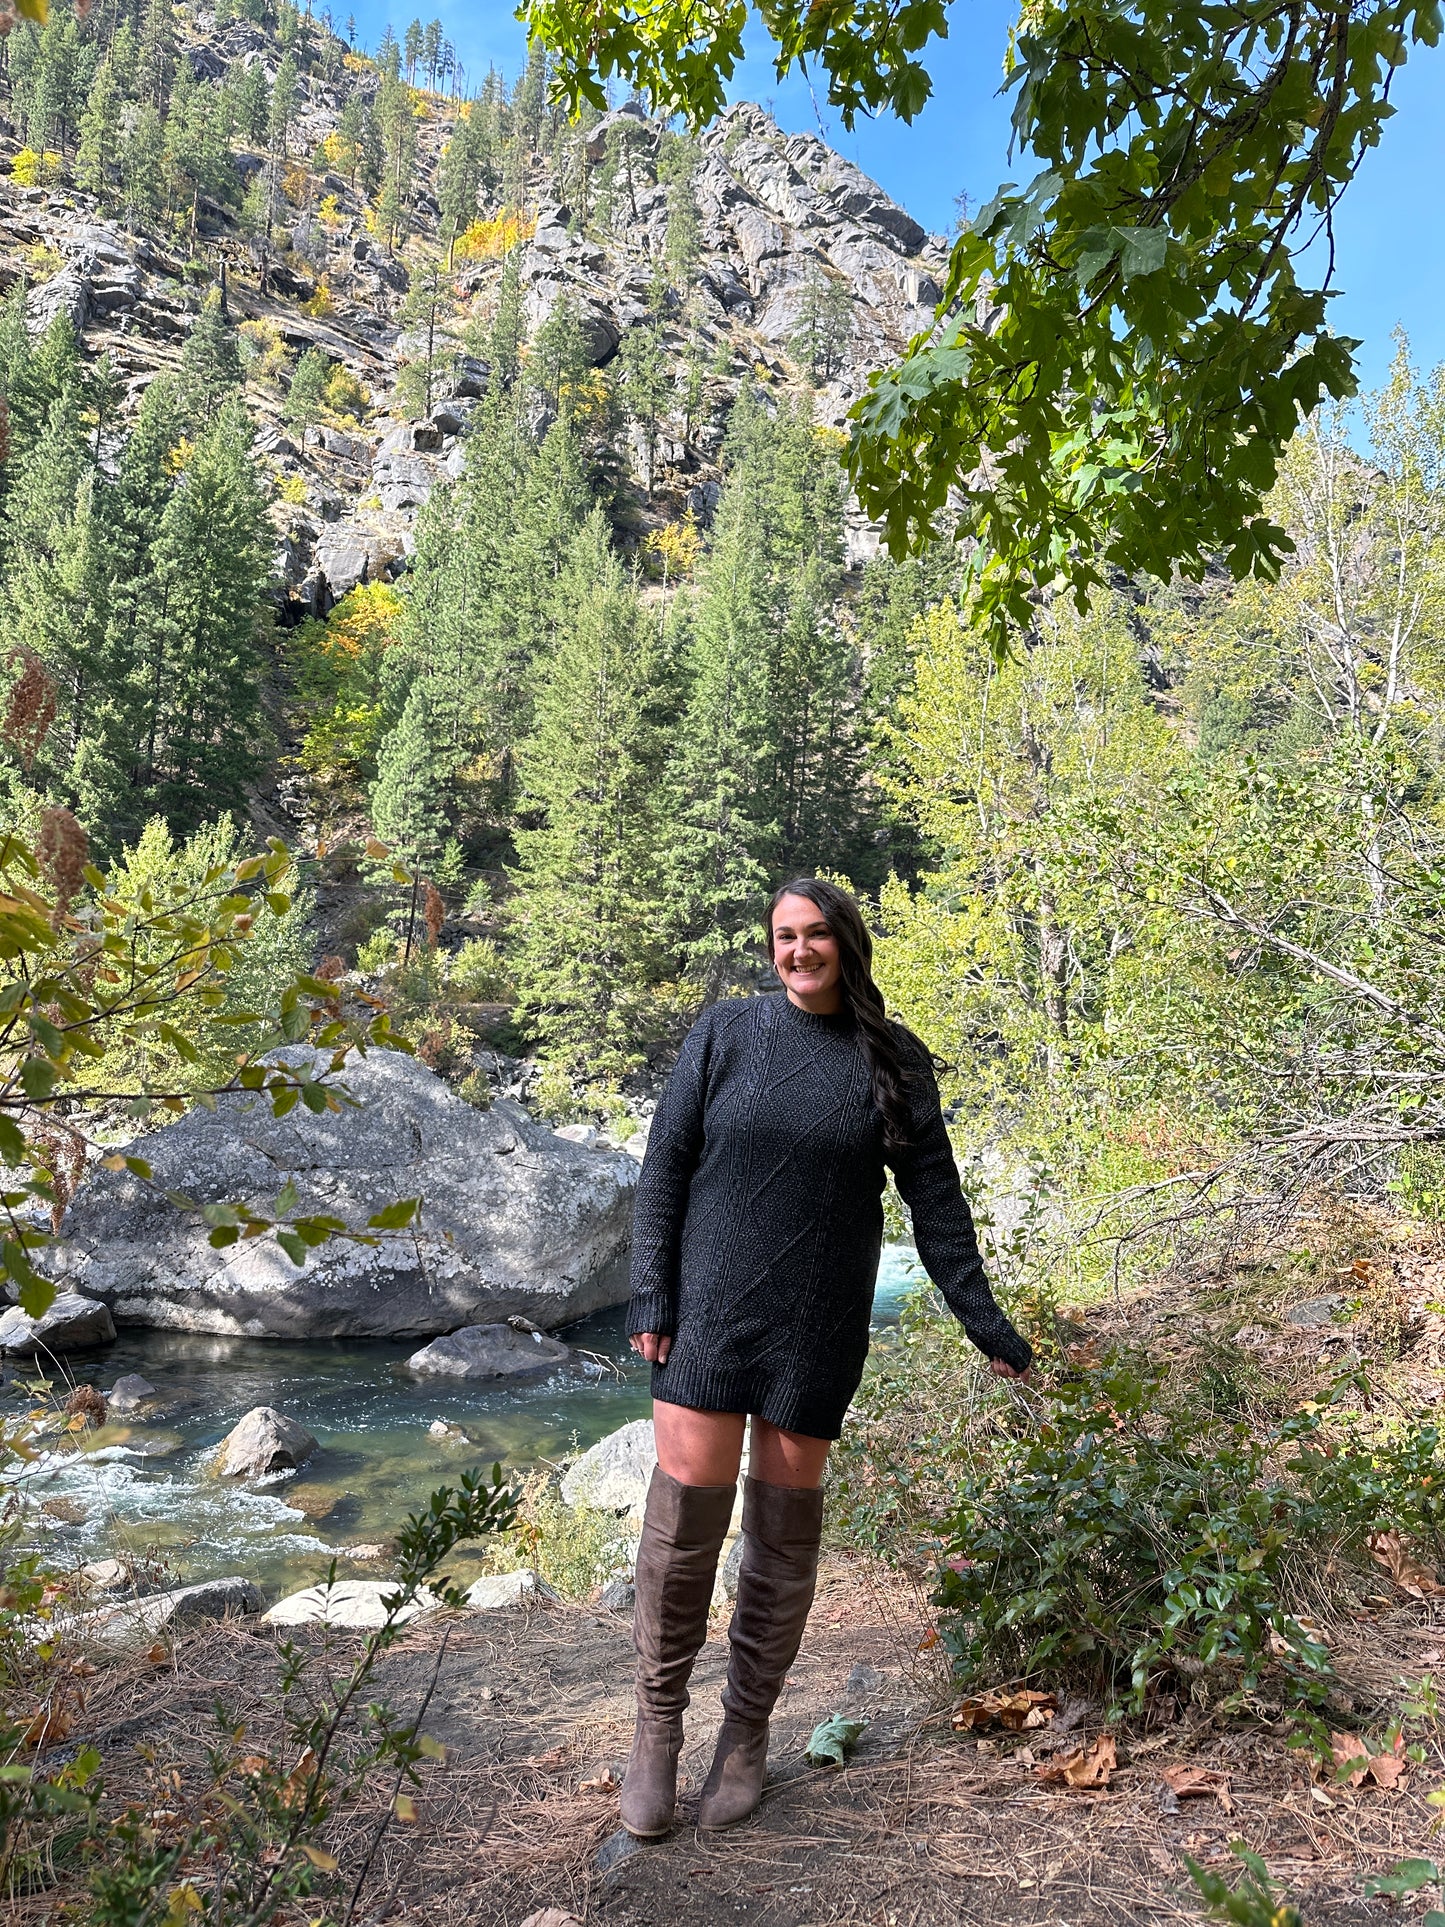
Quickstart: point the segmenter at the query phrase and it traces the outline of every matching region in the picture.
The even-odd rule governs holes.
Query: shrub
[[[511,990],[507,971],[496,942],[490,938],[478,938],[464,942],[451,961],[447,972],[451,986],[469,999],[480,1002],[495,1002],[504,1000]]]
[[[48,151],[42,153],[26,146],[20,149],[12,160],[10,170],[12,179],[22,186],[48,185],[59,177],[61,157],[56,153]]]
[[[338,363],[328,380],[324,395],[324,406],[334,415],[350,417],[358,421],[363,420],[371,407],[371,395],[359,378],[343,364]]]
[[[398,951],[398,940],[388,925],[375,931],[358,946],[356,954],[356,968],[362,975],[375,975],[391,967],[396,962]]]
[[[1366,1538],[1386,1527],[1435,1538],[1441,1525],[1436,1491],[1445,1465],[1438,1428],[1427,1423],[1368,1440],[1339,1405],[1348,1381],[1339,1380],[1329,1402],[1308,1405],[1272,1424],[1166,1402],[1164,1375],[1118,1356],[1061,1384],[1037,1425],[995,1433],[964,1467],[939,1592],[944,1637],[964,1675],[1003,1671],[1008,1677],[1079,1666],[1138,1711],[1151,1683],[1184,1661],[1188,1672],[1218,1670],[1247,1691],[1277,1662],[1296,1703],[1323,1701],[1332,1678],[1328,1651],[1303,1617],[1314,1565],[1326,1553],[1367,1564]]]
[[[530,239],[535,230],[535,221],[527,217],[505,212],[491,219],[477,219],[457,238],[452,257],[458,261],[499,259],[510,253],[520,242]]]
[[[289,505],[298,506],[303,505],[307,498],[307,485],[305,477],[299,473],[286,472],[278,477],[277,488],[278,498]]]
[[[332,316],[335,312],[335,306],[325,282],[319,283],[313,296],[301,304],[301,311],[311,319],[322,319]]]
[[[492,1542],[487,1559],[487,1569],[497,1572],[532,1568],[565,1599],[584,1600],[599,1585],[628,1568],[635,1529],[613,1513],[567,1506],[554,1475],[544,1466],[527,1476],[519,1490],[516,1520],[511,1529]]]

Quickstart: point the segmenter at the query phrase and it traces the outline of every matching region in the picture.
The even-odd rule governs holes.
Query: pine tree
[[[121,133],[121,94],[111,57],[107,55],[100,64],[90,88],[81,122],[75,172],[76,183],[82,190],[103,200],[108,198],[117,167]]]
[[[413,420],[429,417],[433,404],[456,369],[456,344],[443,325],[455,298],[454,286],[443,260],[421,255],[410,263],[410,285],[397,317],[407,336],[407,357],[400,369],[396,393],[402,412]]]
[[[284,165],[287,159],[289,138],[299,102],[300,86],[298,69],[294,57],[288,52],[280,62],[270,99],[267,124],[267,137],[272,158]]]
[[[183,348],[178,368],[181,390],[193,425],[208,428],[228,401],[243,385],[244,377],[236,331],[222,311],[219,291],[208,294]]]
[[[139,783],[174,829],[189,831],[224,808],[243,806],[247,786],[259,771],[265,741],[259,695],[269,620],[270,527],[252,459],[252,430],[237,396],[226,401],[192,450],[169,495],[149,558],[153,576],[142,669],[150,678],[146,741],[141,747]]]
[[[422,55],[423,45],[423,30],[419,19],[413,19],[406,28],[403,43],[403,54],[405,62],[408,84],[414,84],[417,64]]]
[[[803,285],[795,330],[790,340],[790,352],[816,385],[830,381],[842,366],[853,330],[852,299],[848,284],[840,277],[832,277],[815,263]]]
[[[413,679],[397,724],[386,734],[379,751],[377,778],[371,792],[370,807],[373,830],[405,867],[421,874],[436,866],[449,831],[445,803],[453,764],[439,726],[435,690],[431,677],[422,672]]]
[[[651,704],[654,672],[652,629],[608,544],[605,519],[595,511],[576,547],[559,600],[565,614],[538,693],[535,727],[519,758],[528,826],[518,828],[509,919],[515,941],[519,1015],[542,1041],[549,1058],[570,1069],[613,1078],[640,1063],[648,991],[657,974],[655,790],[659,750]]]
[[[694,178],[700,158],[695,142],[666,134],[660,151],[657,172],[659,180],[667,189],[667,225],[663,256],[672,286],[683,293],[689,286],[701,252],[701,222],[694,186]]]
[[[303,431],[322,418],[326,388],[333,366],[331,359],[320,347],[312,346],[304,351],[297,363],[282,411],[283,420],[289,425]]]
[[[270,117],[270,90],[264,66],[258,61],[248,67],[236,62],[231,69],[230,82],[235,127],[239,137],[254,147],[265,141]]]
[[[133,221],[142,221],[160,212],[164,195],[163,161],[164,153],[164,129],[161,114],[152,102],[146,100],[138,107],[124,139],[121,162],[122,189],[127,216]]]

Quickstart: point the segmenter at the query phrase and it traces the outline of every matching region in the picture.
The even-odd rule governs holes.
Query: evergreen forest
[[[70,191],[126,231],[195,255],[182,338],[149,379],[122,381],[104,341],[43,300],[56,268],[34,249],[0,316],[5,432],[0,576],[13,678],[41,666],[54,722],[8,775],[11,821],[33,834],[47,810],[72,812],[98,863],[183,875],[278,829],[303,860],[295,907],[267,940],[275,972],[304,966],[396,1007],[437,1069],[484,1102],[490,1063],[519,1059],[549,1115],[624,1120],[648,1095],[698,1009],[760,983],[759,906],[783,876],[814,871],[846,880],[870,906],[888,998],[941,1058],[964,1149],[1011,1170],[1039,1210],[1096,1224],[1070,1262],[1112,1266],[1239,1202],[1331,1183],[1439,1196],[1434,976],[1445,655],[1445,388],[1400,343],[1388,384],[1360,406],[1302,417],[1268,506],[1293,545],[1278,578],[1115,579],[1078,607],[1045,592],[1003,656],[975,614],[968,545],[941,515],[934,540],[906,560],[852,550],[843,436],[817,405],[845,351],[847,290],[813,271],[781,358],[747,360],[703,308],[697,143],[675,127],[643,143],[638,119],[561,114],[540,51],[517,79],[465,77],[438,26],[415,22],[366,56],[331,19],[222,3],[213,17],[109,0],[83,17],[61,6],[5,41],[18,184]],[[475,383],[450,472],[416,511],[405,564],[310,612],[277,588],[276,551],[301,488],[265,444],[426,419],[465,368]],[[272,324],[238,318],[239,297],[325,259],[326,191],[350,194],[392,279],[381,305],[400,335],[389,400],[319,346],[294,351]],[[658,210],[633,325],[604,359],[572,294],[531,319],[525,266],[539,205],[565,192],[578,245],[607,243],[650,191]],[[301,127],[339,77],[345,104],[309,154]],[[717,481],[688,494],[678,451],[697,446]],[[469,300],[456,275],[478,246],[489,276]],[[217,37],[241,32],[264,57],[222,61]]]

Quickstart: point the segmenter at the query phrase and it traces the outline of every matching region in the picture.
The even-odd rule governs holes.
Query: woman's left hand
[[[1028,1385],[1031,1381],[1031,1366],[1019,1371],[1000,1358],[993,1358],[990,1362],[990,1369],[993,1374],[1003,1378],[1015,1380]]]

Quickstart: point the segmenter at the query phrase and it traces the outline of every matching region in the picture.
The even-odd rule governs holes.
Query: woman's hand
[[[672,1342],[671,1335],[647,1332],[631,1335],[630,1342],[632,1350],[647,1362],[662,1365],[666,1365]]]
[[[1021,1371],[1011,1366],[1001,1358],[993,1358],[990,1362],[990,1369],[993,1374],[1003,1378],[1017,1380],[1025,1384],[1031,1383],[1031,1366]]]

